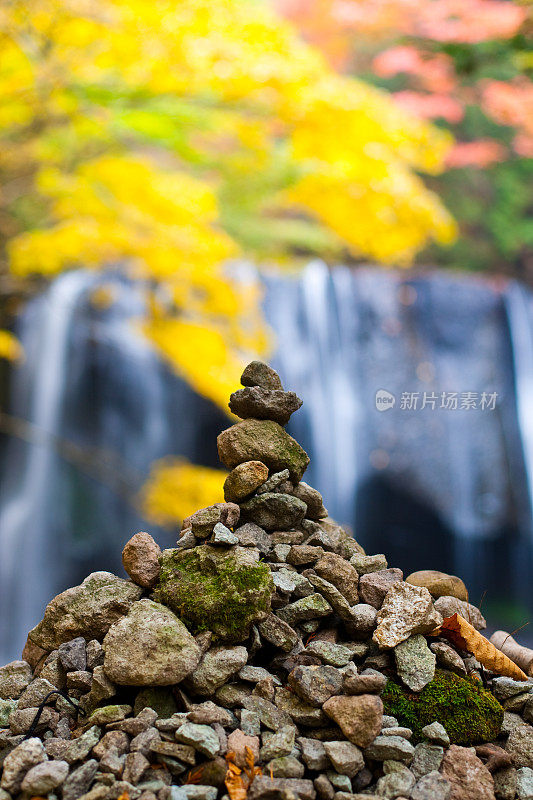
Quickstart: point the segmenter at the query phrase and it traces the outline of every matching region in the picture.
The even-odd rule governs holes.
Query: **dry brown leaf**
[[[477,660],[488,670],[499,675],[506,676],[518,681],[527,680],[527,675],[512,661],[506,656],[459,614],[456,613],[444,619],[442,625],[433,633],[442,635],[449,639],[455,646],[472,653]]]
[[[230,800],[246,800],[247,794],[247,787],[243,781],[241,769],[235,764],[235,753],[232,751],[226,754],[227,772],[226,771],[225,783]]]
[[[200,784],[203,772],[203,766],[196,767],[198,768],[190,770],[187,776],[185,783],[188,784]]]

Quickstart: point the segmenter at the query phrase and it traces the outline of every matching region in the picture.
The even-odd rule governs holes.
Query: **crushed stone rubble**
[[[277,373],[266,364],[252,361],[242,373],[242,388],[231,395],[230,408],[241,420],[218,436],[219,457],[230,471],[223,487],[225,501],[198,511],[185,520],[176,547],[162,552],[149,533],[136,533],[125,545],[122,558],[128,580],[100,571],[50,601],[40,622],[30,633],[21,659],[0,667],[0,800],[44,798],[51,800],[223,800],[242,800],[227,781],[230,764],[235,774],[259,766],[246,791],[250,800],[516,800],[533,800],[533,678],[519,681],[485,672],[472,653],[461,650],[438,632],[444,618],[458,612],[479,631],[486,626],[481,612],[470,603],[462,579],[429,569],[407,576],[388,564],[384,554],[370,555],[328,515],[319,492],[301,480],[310,458],[284,427],[302,402],[294,392],[285,391]],[[525,664],[529,654],[513,642]]]

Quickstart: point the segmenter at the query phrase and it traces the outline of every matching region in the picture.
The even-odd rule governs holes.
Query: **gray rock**
[[[22,791],[30,794],[34,796],[40,796],[47,795],[63,783],[67,776],[69,771],[69,766],[67,761],[57,760],[51,761],[43,762],[32,767],[26,774],[22,782]]]
[[[245,665],[239,670],[238,677],[242,680],[248,681],[253,683],[257,683],[266,679],[272,679],[276,685],[281,685],[281,681],[267,670],[265,668],[251,665]]]
[[[58,657],[65,672],[81,670],[86,670],[87,664],[86,643],[84,638],[80,636],[61,644],[58,649]]]
[[[342,689],[343,676],[335,667],[329,666],[297,666],[288,676],[289,686],[305,701],[314,707],[320,707],[332,696],[340,693]]]
[[[380,608],[387,593],[391,586],[402,580],[403,574],[401,570],[396,568],[390,568],[364,574],[360,577],[359,584],[359,593],[362,601],[378,609]]]
[[[372,743],[364,751],[365,758],[371,759],[377,761],[382,761],[391,760],[404,762],[409,764],[413,760],[415,749],[405,738],[397,736],[385,736],[381,735],[376,737]]]
[[[306,507],[304,503],[293,496],[288,494],[267,492],[261,495],[257,495],[240,504],[242,519],[254,523],[266,530],[289,530],[298,525],[305,515]]]
[[[281,425],[286,425],[292,414],[302,406],[302,400],[292,391],[286,392],[279,389],[269,389],[262,387],[254,386],[241,389],[231,394],[229,404],[230,410],[242,419],[247,419],[251,418],[265,420],[273,420]]]
[[[246,523],[235,530],[235,534],[238,538],[241,546],[257,548],[262,555],[266,555],[270,553],[272,549],[272,541],[270,536],[260,527],[253,523]]]
[[[11,751],[4,759],[2,775],[0,783],[0,787],[14,796],[18,794],[21,788],[22,782],[27,772],[34,766],[47,760],[47,756],[42,743],[39,738],[33,737],[22,742]]]
[[[381,694],[386,685],[387,679],[385,676],[378,673],[374,674],[365,674],[361,675],[349,673],[344,676],[343,685],[343,692],[350,695],[371,694]]]
[[[506,749],[510,754],[516,767],[526,767],[533,768],[533,727],[525,723],[524,725],[514,728],[511,732],[507,741]]]
[[[353,618],[350,605],[344,596],[332,583],[317,575],[309,575],[308,578],[311,583],[326,600],[343,621],[351,623]]]
[[[373,635],[373,640],[382,648],[392,648],[412,635],[418,633],[429,633],[442,623],[442,617],[435,609],[429,591],[423,587],[416,587],[401,580],[392,585],[387,594],[378,615],[378,625]]]
[[[257,494],[263,494],[267,492],[280,491],[280,485],[283,483],[288,481],[289,477],[289,471],[286,469],[272,474],[257,490]],[[293,492],[286,492],[291,494]]]
[[[101,730],[98,726],[93,726],[79,737],[68,742],[66,747],[62,753],[61,758],[71,764],[79,760],[84,760],[91,750],[99,741],[101,734]]]
[[[384,554],[378,554],[369,556],[361,553],[356,553],[350,558],[350,562],[360,576],[362,575],[387,569],[388,564]]]
[[[134,752],[132,753],[128,753],[125,758],[124,768],[122,776],[123,780],[135,785],[139,782],[143,775],[149,767],[150,763],[146,757],[141,752]]]
[[[130,747],[130,752],[141,752],[144,756],[148,757],[150,752],[153,750],[154,746],[160,742],[161,737],[158,731],[155,727],[150,727],[140,733],[131,740]]]
[[[38,711],[38,707],[30,707],[25,709],[16,709],[10,714],[9,721],[9,726],[12,734],[26,734],[29,730],[33,723]],[[38,732],[42,732],[49,728],[54,728],[58,721],[59,716],[58,713],[49,707],[45,707],[40,716],[39,721],[35,729]]]
[[[517,770],[516,781],[516,788],[518,800],[533,800],[533,770],[529,767],[523,767]]]
[[[413,691],[419,692],[435,677],[436,656],[430,649],[424,636],[418,634],[410,637],[397,645],[394,650],[397,672],[404,684]]]
[[[187,784],[180,786],[170,786],[170,800],[216,800],[217,794],[217,788],[212,786],[197,784]]]
[[[289,716],[295,724],[310,727],[315,727],[323,725],[326,719],[322,709],[312,706],[287,689],[283,688],[277,688],[275,694],[275,700],[277,707]]]
[[[451,793],[451,786],[448,780],[441,775],[438,771],[431,771],[419,779],[410,796],[412,800],[449,800]]]
[[[33,708],[39,706],[51,692],[55,692],[56,688],[48,680],[41,678],[36,678],[29,684],[21,695],[18,702],[18,709]],[[48,704],[53,705],[57,699],[57,694],[47,700]]]
[[[101,639],[115,622],[127,613],[132,603],[140,598],[143,589],[131,582],[121,579],[108,572],[96,572],[91,574],[78,586],[70,588],[58,595],[48,604],[42,621],[30,631],[29,638],[33,643],[46,650],[55,650],[61,644],[82,635],[86,639]]]
[[[381,735],[388,736],[400,736],[408,740],[412,739],[412,730],[409,728],[399,726],[393,727],[382,729]]]
[[[220,743],[217,735],[211,727],[187,722],[178,729],[175,734],[176,740],[181,743],[189,745],[209,758],[215,757],[220,752]]]
[[[66,678],[67,687],[70,689],[78,689],[81,691],[87,692],[91,689],[92,681],[92,673],[88,669],[68,672]]]
[[[411,766],[411,770],[417,779],[433,771],[438,771],[441,765],[444,754],[444,750],[442,746],[422,742],[415,747],[413,759]]]
[[[463,660],[455,650],[444,642],[434,642],[430,644],[430,649],[436,656],[438,665],[455,673],[461,675],[466,675],[466,668]]]
[[[297,442],[278,423],[268,420],[247,419],[221,432],[217,439],[219,458],[225,466],[231,469],[244,461],[257,460],[262,462],[273,472],[278,472],[285,469],[289,470],[291,482],[299,482],[309,462],[309,457]]]
[[[263,746],[260,752],[261,760],[264,762],[290,755],[294,745],[296,729],[293,725],[287,725],[280,728],[278,732],[273,734]]]
[[[316,793],[312,781],[300,779],[272,778],[266,775],[256,777],[253,782],[248,793],[247,800],[275,800],[280,797],[284,797],[288,799],[295,796],[301,800],[314,800]]]
[[[409,769],[406,768],[402,769],[397,769],[389,772],[379,779],[377,783],[376,790],[377,795],[387,798],[396,798],[402,796],[408,797],[415,784],[415,779]]]
[[[472,626],[478,630],[484,630],[486,627],[486,621],[478,608],[471,604],[452,596],[445,595],[438,598],[435,602],[435,609],[440,613],[442,617],[447,617],[451,616],[455,613],[457,613],[469,622]]]
[[[300,599],[286,606],[278,611],[277,616],[291,626],[303,621],[322,618],[332,613],[332,607],[324,598],[321,594],[315,593],[306,597]],[[261,625],[259,628],[261,634]]]
[[[195,537],[200,539],[204,539],[211,535],[216,524],[220,522],[230,528],[234,527],[240,519],[240,511],[239,506],[235,503],[228,502],[224,503],[217,503],[199,510],[182,521],[182,531],[190,529]]]
[[[315,546],[307,544],[292,545],[286,559],[287,563],[299,567],[317,562],[324,554],[324,549],[320,546]]]
[[[242,709],[241,713],[240,726],[242,730],[246,735],[255,736],[259,736],[261,724],[259,713],[246,709]]]
[[[326,769],[329,763],[324,743],[316,739],[307,738],[303,737],[299,737],[297,741],[301,749],[303,761],[310,770],[315,771],[322,771]]]
[[[533,692],[533,684],[527,681],[516,681],[508,677],[501,676],[493,678],[491,685],[491,690],[495,697],[500,701],[509,699],[524,692]]]
[[[240,379],[243,386],[258,386],[267,389],[284,390],[279,376],[275,370],[267,364],[258,360],[254,360],[247,365],[242,374]]]
[[[227,647],[221,646],[212,648],[207,652],[196,668],[189,676],[186,682],[188,687],[197,694],[204,695],[211,695],[218,688],[225,684],[229,678],[246,664],[248,657],[247,649],[243,646]]]
[[[351,607],[351,613],[350,634],[359,639],[366,639],[372,632],[375,628],[377,623],[377,611],[375,607],[366,603],[359,603]]]
[[[282,757],[276,758],[267,763],[265,770],[266,774],[270,775],[274,778],[303,778],[305,771],[304,765],[294,756],[289,755]]]
[[[200,659],[200,648],[185,626],[171,610],[158,603],[145,599],[133,604],[128,614],[110,628],[104,640],[105,659],[104,664],[105,673],[115,683],[121,685],[152,686],[172,685],[178,683],[195,669]]]
[[[243,699],[242,703],[243,707],[258,714],[263,725],[271,730],[275,731],[284,726],[291,726],[292,722],[290,716],[282,709],[271,702],[263,698],[255,696],[250,696]]]
[[[309,653],[318,657],[326,664],[336,667],[342,667],[347,665],[350,661],[352,657],[352,650],[344,645],[334,643],[320,640],[314,640],[305,648],[305,652]]]
[[[357,571],[350,563],[340,556],[334,553],[325,553],[315,565],[315,572],[321,577],[328,581],[336,587],[346,599],[350,606],[358,603],[358,585],[359,577]]]
[[[352,778],[364,767],[364,760],[362,752],[357,746],[350,742],[346,741],[332,741],[323,743],[327,755],[332,765],[337,772]]]
[[[17,707],[17,700],[4,699],[0,699],[0,728],[4,728],[8,726],[9,720],[10,715],[14,712]]]
[[[311,520],[320,520],[327,517],[327,510],[324,508],[322,496],[318,491],[306,483],[302,481],[294,487],[292,493],[307,505],[307,510],[306,517]]]
[[[11,662],[0,668],[0,699],[18,699],[31,681],[33,676],[31,667],[26,661],[19,660]]]
[[[226,708],[235,708],[242,705],[246,697],[251,696],[252,690],[249,684],[242,683],[226,684],[215,691],[215,697],[219,704]]]
[[[160,568],[159,557],[161,553],[161,549],[150,534],[146,532],[140,532],[131,537],[126,544],[122,552],[122,562],[126,572],[133,582],[145,588],[154,588],[160,573]]]
[[[435,721],[427,725],[422,728],[422,734],[428,739],[438,745],[441,745],[445,747],[449,746],[450,740],[447,732],[443,725],[437,721]]]
[[[292,578],[292,573],[287,569],[283,568],[271,574],[275,587],[282,592],[290,594],[296,589],[296,582]]]
[[[350,778],[346,775],[342,775],[332,770],[326,770],[326,776],[333,786],[335,788],[340,791],[347,792],[351,792],[351,782]]]
[[[494,789],[497,800],[515,800],[517,787],[517,771],[513,766],[498,770],[493,776],[494,784]]]
[[[219,522],[214,526],[213,533],[213,537],[211,541],[212,544],[222,546],[232,546],[239,543],[238,537],[224,525]]]
[[[88,791],[96,775],[98,768],[98,763],[94,758],[86,762],[73,771],[66,779],[62,786],[62,794],[63,800],[76,800]]]

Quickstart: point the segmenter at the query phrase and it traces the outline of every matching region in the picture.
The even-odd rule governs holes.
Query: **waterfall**
[[[312,456],[305,480],[321,490],[331,515],[350,527],[369,552],[386,552],[391,563],[407,571],[434,567],[460,574],[467,582],[475,603],[486,588],[492,602],[514,606],[519,622],[531,615],[532,539],[533,412],[530,400],[533,377],[533,299],[528,289],[512,283],[502,290],[476,277],[441,273],[414,275],[371,267],[330,269],[317,260],[295,275],[263,273],[265,315],[275,335],[274,363],[286,387],[295,390],[305,401],[288,428]],[[10,411],[30,423],[32,435],[25,441],[10,437],[0,457],[0,663],[19,656],[27,631],[39,620],[47,600],[97,568],[121,572],[120,553],[125,540],[136,530],[149,529],[163,546],[172,546],[176,533],[156,529],[142,518],[135,499],[153,461],[168,454],[181,454],[196,463],[217,466],[216,435],[228,423],[225,415],[170,372],[133,325],[144,312],[143,288],[113,273],[104,275],[82,271],[60,276],[28,304],[18,320],[17,332],[26,352],[26,360],[12,370]],[[496,393],[498,400],[494,410],[439,409],[441,393]],[[103,285],[111,292],[112,304],[101,308],[92,301],[95,289]],[[377,410],[375,393],[387,391],[396,401],[387,411]],[[417,409],[402,407],[403,394],[419,393]],[[420,408],[423,394],[437,397],[436,407]],[[248,280],[254,271],[242,266]]]

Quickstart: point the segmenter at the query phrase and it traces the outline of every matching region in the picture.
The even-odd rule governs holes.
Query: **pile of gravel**
[[[400,569],[389,568],[384,554],[369,555],[345,530],[328,517],[320,493],[302,481],[309,457],[283,427],[302,402],[293,392],[285,392],[278,375],[264,363],[252,362],[242,374],[243,388],[231,395],[230,409],[242,419],[217,437],[221,461],[231,470],[224,486],[224,500],[185,519],[176,548],[162,551],[148,533],[138,533],[124,546],[123,561],[129,580],[100,571],[54,598],[29,636],[22,659],[0,668],[0,799],[46,797],[52,800],[211,800],[225,796],[228,761],[244,769],[250,753],[263,772],[248,787],[249,800],[353,800],[391,798],[418,800],[508,800],[533,798],[533,679],[517,681],[484,673],[474,657],[434,634],[444,618],[458,612],[480,631],[486,624],[479,610],[469,603],[461,579],[432,570],[404,577]]]

